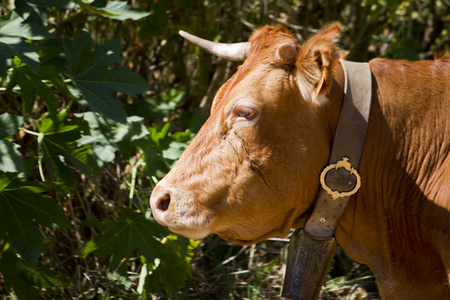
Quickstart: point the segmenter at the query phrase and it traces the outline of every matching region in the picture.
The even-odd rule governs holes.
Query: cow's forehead
[[[244,74],[239,71],[219,90],[214,100],[211,112],[218,111],[228,112],[239,103],[244,103],[255,106],[255,108],[259,107],[271,100],[276,100],[274,94],[281,92],[285,89],[285,83],[289,74],[288,70],[265,62],[260,62],[260,63],[247,70]]]
[[[253,71],[248,73],[235,87],[231,89],[228,95],[229,101],[233,99],[247,99],[253,101],[266,101],[272,98],[284,88],[284,83],[288,75],[288,70],[285,68],[281,68],[267,64],[260,64]]]

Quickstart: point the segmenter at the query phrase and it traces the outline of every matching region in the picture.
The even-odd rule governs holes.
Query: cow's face
[[[330,40],[322,45],[326,50],[314,48],[314,39],[302,47],[296,46],[293,38],[281,28],[267,27],[256,32],[250,40],[252,46],[248,57],[238,71],[219,91],[214,100],[210,117],[172,170],[155,188],[151,197],[151,206],[155,219],[173,231],[192,238],[202,238],[211,233],[216,233],[227,240],[244,244],[251,244],[275,235],[286,236],[290,228],[302,226],[311,209],[318,186],[319,173],[326,163],[330,152],[330,145],[337,118],[330,111],[339,105],[324,98],[330,92],[332,67],[337,64],[338,53],[332,41],[339,26],[335,25],[333,29],[326,29],[316,37]]]

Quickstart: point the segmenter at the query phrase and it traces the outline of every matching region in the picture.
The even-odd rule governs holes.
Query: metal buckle
[[[358,173],[351,165],[348,158],[344,157],[343,159],[339,161],[335,164],[332,164],[326,167],[322,172],[320,176],[320,182],[324,190],[335,200],[341,197],[347,197],[352,195],[356,193],[359,189],[361,185],[361,179]],[[350,175],[354,175],[357,180],[356,184],[353,190],[346,192],[333,191],[325,182],[325,177],[328,172],[333,169],[337,169],[339,168],[343,168],[349,171]]]

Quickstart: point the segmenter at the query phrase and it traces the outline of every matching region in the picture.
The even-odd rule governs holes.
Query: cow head
[[[298,45],[292,35],[284,28],[267,26],[256,31],[251,37],[248,44],[241,44],[248,56],[235,74],[219,90],[214,100],[209,118],[171,171],[156,185],[150,200],[154,218],[174,232],[193,238],[202,238],[211,233],[216,233],[226,240],[244,244],[251,244],[275,235],[285,237],[290,229],[302,226],[312,208],[317,191],[319,174],[327,162],[342,100],[342,69],[338,60],[344,55],[334,45],[340,26],[336,23],[318,33],[303,45]]]

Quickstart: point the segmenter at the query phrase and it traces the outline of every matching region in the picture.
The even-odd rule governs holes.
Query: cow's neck
[[[445,98],[449,91],[449,86],[424,87],[425,74],[420,74],[419,65],[411,63],[377,61],[370,63],[376,82],[376,96],[373,100],[365,147],[360,166],[360,172],[363,182],[361,190],[350,202],[335,232],[336,238],[349,256],[370,266],[380,283],[402,280],[410,280],[410,285],[419,284],[425,285],[435,277],[442,277],[445,272],[440,261],[436,244],[438,240],[437,234],[442,226],[442,221],[450,217],[442,208],[448,207],[448,198],[449,184],[445,182],[445,171],[450,165],[448,155],[450,147],[450,134],[448,117],[442,114],[449,112],[449,102]],[[437,101],[436,93],[443,93],[442,101]]]

